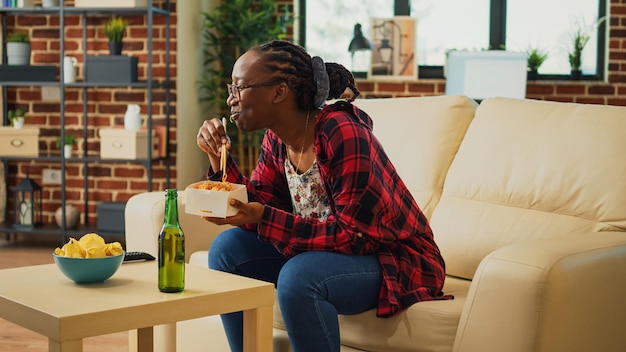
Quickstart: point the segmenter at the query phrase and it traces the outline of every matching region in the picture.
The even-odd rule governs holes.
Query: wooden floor
[[[60,239],[56,238],[28,236],[23,238],[19,237],[8,240],[0,233],[0,269],[53,263],[52,253],[54,248],[61,245]],[[48,352],[48,342],[46,337],[0,318],[0,352]],[[83,352],[115,352],[128,351],[128,332],[117,333],[84,339]]]

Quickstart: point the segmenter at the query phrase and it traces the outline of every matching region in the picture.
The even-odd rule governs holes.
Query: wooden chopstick
[[[226,182],[227,177],[226,168],[227,158],[226,143],[222,143],[221,153],[220,168],[220,169],[222,173],[222,182]],[[222,116],[222,123],[225,130],[226,132],[226,118]]]

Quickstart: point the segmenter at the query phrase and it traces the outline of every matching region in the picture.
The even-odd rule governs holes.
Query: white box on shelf
[[[39,129],[38,127],[24,127],[20,129],[12,127],[4,127],[0,127],[0,156],[34,157],[39,157],[39,147],[38,143]]]
[[[75,0],[75,7],[89,7],[93,8],[114,7],[144,7],[148,5],[148,0],[95,0]]]
[[[139,159],[144,159],[148,158],[148,135],[146,129],[136,130],[129,130],[122,128],[103,128],[99,130],[100,140],[100,159],[126,159],[130,160]],[[152,157],[159,157],[157,147],[158,142],[154,129],[152,132],[152,140],[153,148]]]
[[[33,7],[34,5],[34,0],[18,0],[17,2],[17,6],[18,8],[29,7]]]
[[[496,96],[522,99],[525,97],[527,76],[527,57],[525,53],[499,50],[487,50],[485,51],[451,51],[448,56],[446,78],[446,95],[465,95],[473,99],[480,100]]]
[[[223,218],[237,214],[238,210],[229,204],[229,199],[236,199],[244,203],[248,203],[247,189],[245,185],[237,184],[232,184],[234,190],[230,191],[212,190],[201,189],[197,188],[207,181],[200,181],[187,186],[185,190],[185,212],[194,215]]]

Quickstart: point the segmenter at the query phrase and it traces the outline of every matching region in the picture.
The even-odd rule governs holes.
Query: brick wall
[[[7,87],[7,103],[8,107],[22,106],[28,109],[26,124],[40,127],[39,143],[40,156],[61,154],[56,145],[59,130],[61,108],[65,111],[66,132],[77,136],[77,143],[73,153],[81,155],[86,150],[89,157],[98,157],[100,148],[99,128],[123,125],[123,117],[128,103],[140,104],[145,124],[148,97],[146,88],[91,88],[87,89],[88,111],[87,122],[88,130],[87,139],[83,139],[83,88],[65,88],[65,105],[55,101],[43,100],[41,87]],[[130,196],[148,189],[147,169],[139,163],[89,163],[86,168],[82,162],[67,162],[66,167],[66,192],[67,202],[76,206],[81,210],[81,222],[85,223],[83,207],[85,198],[89,200],[89,224],[96,224],[96,204],[105,201],[126,201]],[[7,17],[7,30],[27,31],[31,38],[32,48],[31,65],[57,65],[57,80],[60,55],[59,28],[59,15],[21,15]],[[15,186],[27,174],[43,187],[44,223],[54,223],[54,213],[61,203],[61,186],[43,184],[41,177],[43,168],[60,169],[60,163],[32,162],[9,163],[9,188]],[[129,23],[122,54],[139,57],[138,75],[139,81],[147,81],[147,16],[124,16]],[[172,0],[170,26],[170,76],[172,80],[170,94],[170,133],[173,157],[171,162],[175,167],[176,137],[176,0]],[[78,60],[77,82],[83,81],[84,65],[82,31],[82,15],[66,15],[64,28],[65,38],[65,56],[75,56]],[[165,50],[166,35],[165,16],[155,15],[153,31],[153,79],[162,83],[165,79],[167,54]],[[102,23],[111,16],[105,15],[90,15],[87,19],[87,55],[108,55],[108,46],[106,37],[102,31]],[[153,93],[153,126],[165,126],[165,89],[155,89]],[[166,163],[161,161],[153,163],[152,186],[154,190],[166,189]],[[84,191],[84,174],[88,174],[88,195]],[[171,170],[171,185],[175,184],[176,171],[174,166]],[[155,0],[155,6],[164,7],[165,1]],[[65,0],[66,6],[72,5],[72,1]]]

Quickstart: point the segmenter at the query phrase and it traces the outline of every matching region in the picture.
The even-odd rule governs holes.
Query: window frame
[[[490,46],[494,50],[501,50],[506,47],[506,22],[507,0],[490,0],[490,21],[489,40]],[[607,25],[608,20],[600,22],[597,29],[597,37],[596,74],[591,75],[587,74],[583,75],[579,80],[604,80],[605,76],[606,45],[607,41],[606,37]],[[444,79],[443,66],[433,66],[419,65],[418,70],[418,79]],[[299,36],[298,40],[301,45],[306,46],[306,0],[295,0],[299,2]],[[395,0],[394,5],[394,15],[399,16],[410,15],[410,0]],[[571,80],[570,76],[566,74],[538,74],[536,80],[550,80],[554,81],[563,80]],[[598,12],[599,18],[606,18],[607,14],[607,2],[604,0],[598,0]]]

